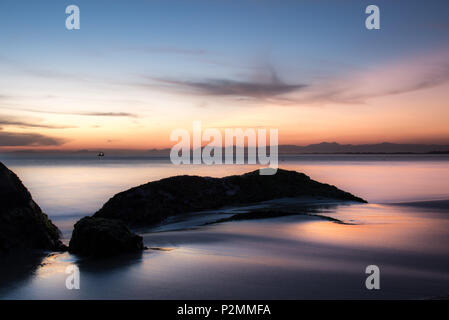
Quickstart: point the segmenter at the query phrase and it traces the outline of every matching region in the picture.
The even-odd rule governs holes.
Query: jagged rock
[[[33,249],[63,251],[67,248],[60,242],[60,232],[48,217],[33,200],[29,192],[16,175],[0,162],[0,253],[11,252],[16,252]]]
[[[331,198],[346,201],[367,202],[362,199],[328,184],[320,183],[311,179],[303,173],[279,169],[275,175],[260,175],[258,170],[247,174],[218,178],[191,176],[176,176],[148,183],[117,194],[106,203],[93,217],[98,217],[118,219],[132,226],[157,224],[167,217],[183,213],[220,208],[224,206],[246,204],[286,197],[311,196]]]
[[[85,256],[96,257],[100,257],[111,256],[127,252],[137,252],[144,249],[143,241],[142,237],[131,232],[123,222],[117,220],[89,217],[84,217],[75,224],[69,246],[69,252]]]

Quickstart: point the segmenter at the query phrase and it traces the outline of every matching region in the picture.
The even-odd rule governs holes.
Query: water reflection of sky
[[[85,214],[95,212],[112,196],[116,193],[147,182],[179,174],[187,174],[220,177],[233,174],[238,174],[257,169],[257,166],[244,165],[200,166],[175,166],[165,162],[142,160],[132,160],[80,161],[76,162],[60,159],[40,161],[12,160],[5,159],[4,163],[17,173],[29,189],[40,206],[50,215]],[[369,158],[362,160],[356,157],[343,160],[330,155],[328,160],[322,158],[310,158],[281,162],[280,167],[307,173],[312,179],[332,184],[375,203],[394,202],[449,198],[449,157],[429,158],[424,161],[413,158],[409,162],[403,159],[391,161],[386,157],[373,161]]]
[[[353,205],[327,209],[327,213],[335,217],[357,221],[358,225],[344,225],[312,217],[298,216],[249,221],[230,222],[181,231],[170,231],[144,234],[145,245],[152,247],[168,247],[173,250],[149,250],[140,255],[133,255],[102,261],[84,261],[67,254],[51,256],[44,260],[30,279],[18,288],[9,291],[6,298],[125,298],[149,299],[166,298],[194,299],[199,298],[365,298],[424,298],[448,294],[449,288],[449,212],[402,206]],[[379,265],[382,273],[382,291],[369,293],[364,287],[364,268],[371,264]],[[71,263],[77,264],[81,272],[81,290],[75,292],[65,289],[65,267]]]

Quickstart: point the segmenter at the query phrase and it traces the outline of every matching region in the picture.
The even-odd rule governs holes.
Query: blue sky
[[[246,64],[248,60],[258,59],[263,63],[273,63],[287,73],[290,68],[320,68],[322,60],[332,63],[363,65],[372,64],[440,46],[449,40],[448,31],[449,3],[445,1],[328,1],[199,1],[193,0],[173,1],[169,0],[157,1],[18,1],[2,1],[0,8],[0,36],[2,57],[11,58],[18,63],[47,65],[54,70],[95,73],[108,71],[113,63],[116,70],[131,76],[131,71],[149,70],[160,76],[170,72],[182,74],[216,75],[217,70],[223,73],[234,72],[230,67],[219,69],[216,65],[205,67],[204,60]],[[381,31],[369,31],[364,28],[364,7],[375,2],[381,8]],[[65,7],[70,4],[79,5],[81,12],[81,30],[69,32],[65,29]],[[183,59],[176,57],[185,52]],[[98,59],[88,58],[95,55]]]

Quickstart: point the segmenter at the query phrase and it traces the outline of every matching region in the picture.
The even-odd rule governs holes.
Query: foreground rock
[[[89,217],[85,217],[75,224],[69,246],[69,251],[80,255],[94,257],[106,257],[128,252],[137,252],[144,249],[142,237],[131,232],[123,222],[116,220]]]
[[[344,201],[367,202],[362,199],[328,184],[320,183],[311,179],[303,173],[279,169],[275,175],[268,176],[259,175],[259,170],[242,175],[219,178],[192,176],[177,176],[153,182],[119,193],[109,200],[93,217],[98,217],[118,219],[131,226],[148,225],[159,223],[167,217],[183,213],[220,208],[224,206],[255,203],[278,198],[306,196],[331,198]]]
[[[15,253],[35,249],[60,251],[66,249],[59,239],[60,233],[58,229],[51,221],[48,217],[33,200],[29,192],[16,175],[0,162],[0,253],[4,253],[8,252]]]

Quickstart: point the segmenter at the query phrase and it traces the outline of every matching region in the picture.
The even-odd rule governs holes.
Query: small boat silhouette
[[[102,152],[98,152],[100,153],[96,156],[100,157],[104,157],[105,154]]]

